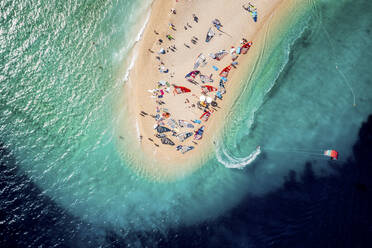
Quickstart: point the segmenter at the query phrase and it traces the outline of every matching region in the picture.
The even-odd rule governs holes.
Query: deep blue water
[[[372,58],[372,3],[366,0],[350,1],[330,1],[314,1],[309,21],[303,23],[302,32],[285,35],[273,54],[268,54],[272,67],[261,67],[275,73],[257,73],[256,84],[266,86],[243,92],[235,108],[235,121],[226,126],[233,131],[223,137],[224,148],[236,162],[248,155],[255,145],[262,144],[263,154],[243,171],[226,170],[215,158],[208,165],[183,183],[171,185],[148,185],[123,168],[112,144],[111,131],[105,120],[110,118],[110,98],[121,83],[115,72],[121,66],[131,40],[122,21],[133,25],[131,15],[136,6],[134,1],[95,2],[63,4],[40,2],[33,7],[29,1],[5,1],[0,4],[7,11],[0,23],[8,28],[0,33],[0,52],[4,59],[0,61],[0,114],[1,163],[0,198],[0,247],[257,247],[372,247],[372,186],[371,182],[372,118],[372,83],[369,63]],[[300,152],[332,146],[340,151],[340,162],[330,162]],[[201,219],[199,224],[186,225],[186,219]],[[179,194],[198,187],[197,193]],[[147,208],[139,210],[135,207],[143,202]],[[174,189],[174,193],[160,194],[170,188]],[[206,221],[204,216],[210,213],[213,218]],[[272,87],[268,93],[262,91]],[[175,222],[179,225],[167,225]]]
[[[369,247],[372,243],[372,184],[372,160],[370,151],[372,150],[372,115],[361,126],[357,140],[353,147],[353,158],[348,158],[345,163],[327,163],[337,172],[332,176],[320,178],[315,177],[310,161],[302,166],[306,169],[301,175],[291,170],[285,178],[285,183],[278,189],[263,196],[257,197],[248,196],[240,204],[217,219],[194,226],[174,228],[164,232],[134,232],[127,233],[123,230],[112,230],[89,224],[70,215],[47,197],[25,176],[17,173],[17,163],[5,149],[1,149],[1,156],[7,160],[1,163],[1,180],[0,241],[1,247],[115,247],[176,247]]]

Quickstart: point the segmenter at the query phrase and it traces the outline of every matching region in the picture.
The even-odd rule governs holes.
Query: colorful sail
[[[190,128],[194,128],[194,124],[193,126],[190,122],[183,120],[179,120],[178,123],[180,127],[185,128],[183,127]]]
[[[205,86],[201,86],[203,92],[210,92],[217,91],[217,88],[210,85],[203,85]]]
[[[324,153],[324,155],[329,157],[333,160],[337,160],[338,158],[338,152],[334,150],[325,150]]]
[[[201,120],[208,121],[209,118],[211,114],[209,111],[205,111],[207,112],[204,112],[200,118]]]
[[[182,155],[183,154],[189,151],[194,149],[194,146],[186,146],[180,145],[176,147],[177,151],[181,151]]]
[[[162,137],[164,138],[161,138],[161,143],[164,144],[174,146],[175,144],[173,141],[166,137]]]
[[[197,131],[195,131],[194,139],[196,140],[198,140],[202,139],[204,131],[204,126],[200,127]]]
[[[208,42],[213,38],[215,34],[213,30],[211,29],[213,28],[209,28],[208,32],[206,36],[206,42]]]
[[[222,77],[227,77],[230,70],[231,70],[231,66],[228,66],[226,67],[221,71],[219,75]]]
[[[207,63],[207,61],[205,57],[201,52],[198,56],[193,68],[195,70],[200,66],[205,66]]]
[[[181,133],[177,135],[177,138],[182,142],[189,138],[190,137],[191,137],[193,133],[191,132],[183,132],[185,133]]]
[[[174,85],[174,91],[176,94],[180,94],[184,93],[191,92],[191,90],[187,88],[182,86],[178,86]]]
[[[185,76],[185,78],[191,77],[194,78],[201,72],[197,70],[193,70],[195,71],[192,71]]]
[[[171,130],[168,128],[163,126],[157,125],[156,128],[155,128],[158,133],[170,132]]]
[[[251,47],[253,43],[252,42],[248,42],[244,44],[243,45],[241,48],[241,52],[242,54],[246,54],[250,47]]]

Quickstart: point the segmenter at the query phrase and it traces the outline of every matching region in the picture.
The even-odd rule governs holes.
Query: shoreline
[[[136,38],[132,41],[134,43],[130,45],[130,46],[128,50],[128,58],[124,59],[123,63],[122,68],[126,68],[125,69],[123,77],[124,84],[129,78],[130,72],[134,66],[137,58],[138,54],[136,50],[138,47],[138,43],[140,43],[146,30],[149,20],[150,20],[152,7],[154,0],[153,0],[146,9],[146,12],[139,17],[139,22],[143,24],[138,27],[140,27],[138,32],[135,32],[135,29],[130,31],[136,34]]]
[[[131,153],[136,155],[130,156],[135,170],[156,180],[172,180],[186,175],[200,167],[203,160],[207,160],[213,154],[215,143],[219,138],[225,126],[225,119],[234,107],[234,103],[240,96],[239,92],[247,87],[244,83],[247,78],[251,77],[259,63],[260,53],[264,52],[262,41],[272,34],[267,34],[268,30],[277,25],[283,25],[276,22],[271,24],[267,22],[283,18],[294,5],[278,0],[265,11],[260,10],[260,5],[265,3],[257,3],[258,13],[265,13],[262,23],[254,23],[249,16],[243,16],[249,24],[247,29],[253,25],[257,26],[253,31],[240,33],[241,38],[249,34],[248,40],[253,40],[253,45],[246,55],[239,56],[237,69],[233,69],[226,85],[226,93],[223,100],[218,102],[219,109],[214,113],[206,123],[204,136],[195,149],[185,154],[177,153],[175,147],[157,147],[145,140],[149,135],[151,139],[156,140],[151,134],[152,130],[151,117],[142,118],[138,113],[143,108],[156,106],[149,103],[145,104],[137,102],[142,98],[149,99],[147,88],[156,82],[160,76],[155,73],[148,78],[140,73],[140,68],[156,67],[156,61],[150,62],[146,61],[151,55],[146,48],[156,46],[153,39],[161,36],[153,33],[154,27],[164,25],[165,29],[158,29],[157,33],[166,32],[167,23],[174,17],[180,15],[180,11],[174,16],[169,13],[164,17],[164,11],[173,8],[180,9],[188,5],[195,5],[200,6],[206,3],[185,3],[181,4],[165,0],[155,0],[151,5],[150,16],[141,39],[132,50],[140,51],[133,67],[129,72],[128,82],[124,86],[123,94],[119,103],[122,114],[119,123],[118,131],[119,135],[125,134],[128,140],[127,142],[118,142],[120,151],[131,147]],[[238,44],[237,35],[232,34],[233,39],[226,41],[227,34],[222,37],[226,39],[213,47],[212,42],[208,45],[216,50],[221,49],[221,45]],[[231,59],[229,54],[217,64],[219,69]],[[239,2],[235,8],[245,13]],[[176,42],[178,29],[177,20],[173,20],[177,29],[175,33]],[[184,79],[181,85],[189,87],[189,83]],[[138,131],[144,137],[141,142],[138,138]],[[208,67],[215,62],[208,58]],[[174,54],[169,53],[164,56],[178,54],[178,49]],[[181,76],[175,75],[176,80],[180,80]],[[221,35],[213,38],[222,40]],[[228,23],[222,21],[224,26],[228,26]],[[140,85],[140,81],[149,81]],[[184,68],[183,61],[178,61]],[[200,44],[204,42],[200,36]],[[177,60],[168,62],[174,64]],[[125,126],[125,131],[120,126]],[[211,20],[207,20],[210,26]],[[214,75],[216,81],[218,76]],[[194,21],[193,25],[198,25]],[[204,45],[201,49],[206,49]],[[132,120],[128,116],[133,116]],[[204,27],[201,32],[205,31]]]

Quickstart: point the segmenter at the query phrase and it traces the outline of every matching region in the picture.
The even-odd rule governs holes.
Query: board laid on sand
[[[186,146],[180,145],[176,147],[177,151],[181,151],[182,155],[183,154],[189,151],[194,149],[194,146]]]
[[[183,120],[179,120],[178,123],[180,127],[185,128],[183,127],[190,128],[194,128],[194,125],[187,121]]]
[[[206,36],[206,42],[208,42],[213,38],[215,34],[213,30],[211,29],[213,28],[209,28],[208,32]]]
[[[202,139],[204,131],[204,126],[200,127],[195,133],[194,138],[195,140],[199,140]]]

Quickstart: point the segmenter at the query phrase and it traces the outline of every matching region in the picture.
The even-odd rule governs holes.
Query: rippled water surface
[[[133,246],[141,248],[141,238],[132,238],[140,232],[146,231],[146,239],[159,241],[159,233],[171,239],[166,233],[171,228],[190,226],[225,215],[249,196],[262,197],[282,186],[290,170],[302,173],[305,161],[310,161],[316,177],[326,177],[336,173],[320,155],[322,149],[333,148],[340,152],[340,164],[352,155],[351,148],[356,140],[360,125],[372,111],[372,87],[369,63],[372,58],[371,36],[372,22],[370,16],[372,5],[367,0],[349,1],[310,1],[305,12],[298,13],[292,24],[281,28],[278,36],[268,41],[267,49],[253,74],[247,77],[247,84],[230,114],[215,153],[199,171],[177,182],[167,183],[150,182],[128,169],[128,161],[122,159],[117,150],[114,126],[116,119],[112,110],[119,90],[124,82],[126,59],[148,12],[150,1],[31,1],[0,1],[1,14],[0,19],[0,112],[1,170],[3,182],[0,194],[7,200],[1,203],[7,214],[2,213],[0,225],[14,227],[42,218],[49,219],[53,227],[50,236],[61,236],[65,240],[89,240],[92,247],[112,239],[128,238]],[[226,169],[224,165],[247,164],[251,153],[261,144],[262,154],[243,170]],[[251,230],[242,244],[259,244]],[[47,233],[39,239],[34,239],[34,244],[49,244]],[[52,241],[58,244],[73,245],[62,240]],[[294,222],[294,228],[307,228]],[[326,204],[323,197],[316,204]],[[258,209],[262,199],[255,199]],[[280,228],[287,223],[277,221]],[[35,230],[32,235],[41,237]]]

